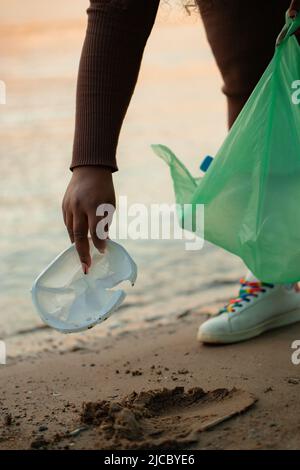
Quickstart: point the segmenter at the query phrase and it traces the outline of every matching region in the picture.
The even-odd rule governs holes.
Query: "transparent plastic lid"
[[[69,333],[82,331],[92,327],[108,318],[122,303],[126,294],[122,289],[112,289],[123,281],[128,280],[134,285],[137,275],[137,269],[136,265],[128,253],[122,246],[115,242],[107,240],[105,253],[100,253],[90,241],[92,264],[87,275],[83,274],[81,265],[74,244],[56,257],[52,263],[38,276],[32,288],[32,296],[33,302],[42,320],[51,327],[63,333]]]

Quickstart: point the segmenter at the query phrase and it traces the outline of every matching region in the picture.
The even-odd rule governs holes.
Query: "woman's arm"
[[[94,244],[101,251],[106,243],[97,237],[96,228],[100,218],[96,216],[96,209],[101,204],[115,205],[115,198],[112,174],[117,168],[115,155],[120,129],[136,83],[145,45],[152,28],[160,0],[90,0],[90,6],[88,10],[88,25],[79,68],[76,104],[76,121],[72,165],[73,173],[64,197],[62,206],[64,219],[71,241],[75,242],[84,272],[87,273],[91,263],[88,239],[89,230]]]
[[[145,45],[152,28],[160,0],[92,0],[88,11],[88,25],[80,62],[77,87],[76,120],[73,156],[71,168],[83,165],[105,165],[115,171],[117,167],[115,155],[120,129],[136,83]]]

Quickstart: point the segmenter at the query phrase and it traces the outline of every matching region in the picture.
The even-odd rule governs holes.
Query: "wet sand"
[[[292,340],[300,336],[300,324],[267,333],[259,338],[241,344],[215,347],[199,345],[194,338],[201,316],[198,311],[192,311],[175,324],[155,327],[99,340],[97,345],[74,348],[73,352],[44,354],[40,358],[20,360],[15,364],[1,370],[1,414],[0,449],[13,449],[46,448],[53,449],[99,449],[178,448],[217,449],[298,449],[300,444],[299,414],[300,410],[299,394],[300,380],[299,366],[294,366],[290,360]]]

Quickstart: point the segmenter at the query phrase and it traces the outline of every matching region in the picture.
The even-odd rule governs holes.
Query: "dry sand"
[[[140,449],[178,448],[215,449],[296,449],[300,447],[299,402],[300,372],[290,359],[292,341],[300,335],[300,324],[271,332],[251,341],[236,345],[210,347],[197,344],[195,338],[196,328],[203,317],[196,311],[192,311],[172,325],[165,325],[100,339],[93,347],[77,348],[64,354],[48,353],[37,359],[25,359],[3,369],[1,375],[1,422],[0,449],[22,449],[37,448],[60,449]]]

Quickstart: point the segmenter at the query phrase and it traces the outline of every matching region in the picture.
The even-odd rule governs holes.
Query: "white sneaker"
[[[206,343],[232,343],[246,340],[259,335],[265,331],[300,321],[300,291],[297,284],[284,284],[276,285],[255,281],[252,282],[242,279],[240,292],[238,297],[230,301],[217,315],[206,321],[199,327],[197,338],[200,341]]]

